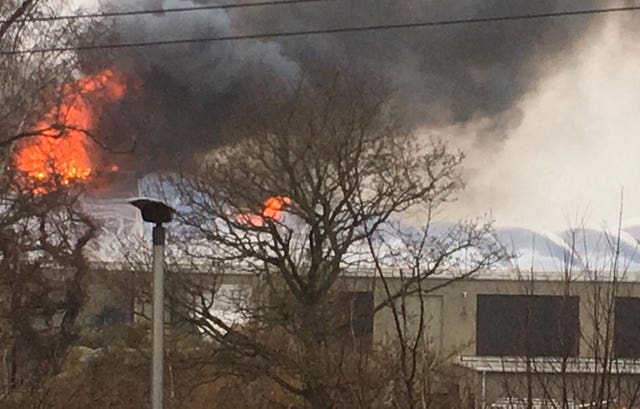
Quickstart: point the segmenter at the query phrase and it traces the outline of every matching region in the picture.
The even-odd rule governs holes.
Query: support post
[[[163,409],[163,370],[164,352],[163,348],[164,326],[164,273],[163,268],[165,240],[165,228],[160,224],[155,224],[153,228],[153,336],[152,365],[152,390],[151,397],[152,409]]]
[[[481,407],[482,409],[486,409],[486,371],[483,370],[482,373],[481,384],[482,382],[481,397]]]

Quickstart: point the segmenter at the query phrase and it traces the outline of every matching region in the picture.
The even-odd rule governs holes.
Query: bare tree
[[[3,167],[0,182],[0,280],[2,288],[1,337],[3,372],[4,401],[12,391],[41,387],[45,379],[59,372],[68,347],[76,340],[78,333],[77,321],[86,298],[86,283],[89,267],[86,251],[88,243],[94,238],[97,227],[84,211],[78,199],[83,188],[75,178],[65,177],[55,157],[42,157],[37,164],[45,178],[17,166],[16,159],[21,148],[39,144],[43,139],[64,139],[74,130],[91,136],[91,129],[79,129],[74,114],[77,110],[77,101],[87,83],[79,80],[80,75],[77,55],[74,51],[54,52],[24,52],[33,49],[45,49],[54,46],[72,46],[81,40],[90,41],[93,33],[85,30],[87,23],[77,19],[47,20],[64,12],[65,2],[54,0],[8,0],[0,3],[0,161]],[[100,87],[90,84],[94,91]]]
[[[637,257],[637,246],[623,240],[624,233],[619,226],[615,232],[595,231],[581,227],[568,230],[565,237],[569,246],[563,272],[545,280],[532,271],[522,275],[526,282],[524,292],[530,296],[553,295],[562,299],[562,308],[556,312],[559,325],[553,329],[554,338],[548,340],[547,345],[537,345],[520,357],[503,358],[505,373],[518,367],[522,376],[505,374],[501,383],[506,407],[521,408],[547,407],[569,409],[582,407],[601,408],[637,407],[640,393],[634,336],[624,333],[634,327],[629,322],[637,297],[637,286],[629,269]],[[523,317],[522,333],[529,333],[529,339],[542,339],[531,332],[545,323]],[[548,354],[553,348],[556,352]]]
[[[2,310],[5,375],[5,388],[36,385],[44,377],[58,372],[67,347],[74,341],[77,335],[76,321],[85,301],[85,281],[89,271],[89,265],[84,253],[85,246],[94,236],[96,227],[93,221],[83,213],[77,202],[77,193],[62,191],[45,195],[3,199],[2,233],[0,250],[2,257],[2,285],[5,296]]]
[[[422,141],[403,128],[380,84],[364,84],[340,78],[325,88],[301,82],[294,87],[274,81],[270,89],[242,106],[230,131],[236,142],[203,156],[203,166],[193,172],[163,177],[156,192],[179,207],[177,226],[173,231],[171,257],[176,257],[172,275],[176,288],[169,291],[174,313],[195,326],[217,345],[211,361],[217,372],[230,378],[261,379],[284,391],[302,406],[317,409],[345,407],[384,407],[392,402],[400,407],[427,407],[423,384],[429,365],[417,364],[421,336],[410,338],[398,327],[399,349],[389,360],[380,361],[385,354],[371,344],[373,314],[395,307],[403,296],[422,297],[435,289],[424,284],[426,279],[441,274],[447,283],[464,278],[497,262],[503,254],[489,237],[490,227],[476,224],[455,225],[440,235],[430,232],[431,214],[454,197],[461,185],[459,170],[461,155],[451,153],[445,144],[429,139]],[[234,325],[215,309],[221,298],[221,284],[232,275],[243,278],[252,291],[251,298],[226,295],[237,319]],[[417,234],[407,235],[397,222],[411,214],[417,215]]]
[[[405,263],[397,263],[399,279],[387,276],[389,272],[380,262],[376,262],[376,273],[384,293],[375,309],[383,313],[388,309],[388,324],[391,328],[386,348],[390,353],[386,360],[396,365],[395,375],[396,389],[391,400],[396,407],[419,408],[450,407],[469,407],[468,395],[470,391],[465,391],[465,377],[451,365],[451,357],[460,351],[454,349],[444,350],[433,342],[438,323],[434,313],[430,294],[454,282],[470,278],[477,272],[491,267],[507,255],[490,239],[492,231],[490,225],[464,224],[452,225],[443,232],[434,233],[428,216],[426,227],[408,236],[400,231],[395,231],[393,236],[402,238],[400,251]],[[369,240],[372,259],[378,260],[379,253],[375,250],[373,240]]]
[[[0,48],[3,53],[0,57],[0,101],[2,102],[0,110],[0,140],[5,150],[17,139],[33,135],[38,135],[46,130],[36,127],[38,121],[47,110],[56,105],[59,85],[70,78],[76,63],[76,56],[73,52],[12,54],[15,52],[32,48],[46,48],[61,41],[67,41],[67,45],[76,39],[70,32],[76,29],[75,25],[67,23],[30,23],[29,18],[56,15],[55,9],[61,5],[50,1],[10,1],[3,2],[0,8],[0,14],[2,21],[0,32]]]

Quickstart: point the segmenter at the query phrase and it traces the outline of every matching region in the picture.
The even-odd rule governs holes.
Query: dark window
[[[476,347],[477,355],[502,356],[577,356],[579,352],[579,297],[575,296],[499,295],[477,295]]]
[[[614,349],[616,357],[621,358],[640,358],[640,298],[624,297],[619,297],[615,299],[614,341]]]
[[[371,343],[373,332],[373,296],[372,292],[342,292],[339,297],[335,307],[337,307],[338,329],[339,336],[348,338],[355,338],[364,343]]]
[[[99,327],[131,323],[131,314],[124,309],[116,306],[106,305],[100,313],[94,316],[93,322],[94,326]]]

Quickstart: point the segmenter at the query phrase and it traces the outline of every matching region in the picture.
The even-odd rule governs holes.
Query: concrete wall
[[[563,395],[578,402],[589,402],[590,398],[597,395],[594,391],[600,387],[600,381],[605,371],[597,368],[592,359],[597,354],[593,344],[599,327],[602,336],[608,323],[612,332],[613,317],[606,317],[606,307],[612,297],[640,297],[640,284],[631,282],[611,283],[578,281],[569,283],[545,280],[526,282],[522,280],[494,280],[473,279],[451,283],[431,292],[424,299],[426,323],[425,332],[430,347],[439,350],[441,356],[452,356],[454,362],[465,356],[476,359],[480,366],[468,365],[468,374],[474,384],[477,408],[488,407],[499,398],[510,397],[526,398],[530,394],[533,398],[562,400]],[[479,294],[548,295],[568,295],[580,297],[579,311],[580,327],[580,348],[578,362],[592,362],[592,366],[582,364],[582,373],[550,374],[560,367],[556,364],[549,366],[534,365],[528,374],[504,365],[490,370],[481,370],[483,357],[476,357],[476,301]],[[618,402],[628,402],[633,394],[640,392],[638,385],[640,367],[634,364],[618,373],[609,375],[611,382],[607,381],[606,397],[615,396]],[[385,343],[392,339],[393,315],[386,308],[375,317],[374,337],[377,342]],[[419,309],[414,297],[406,302],[406,309],[415,315]],[[384,289],[377,283],[370,286],[375,289],[377,302],[384,298]],[[443,280],[427,280],[426,288],[436,288],[446,284]],[[390,280],[392,289],[400,285],[398,280]],[[502,358],[493,358],[499,362]]]
[[[595,318],[595,309],[603,310],[603,306],[611,295],[621,297],[625,296],[640,297],[640,283],[624,282],[614,285],[610,283],[577,281],[569,283],[554,281],[536,281],[532,283],[519,280],[492,280],[471,279],[462,281],[454,282],[428,293],[424,298],[426,324],[425,331],[432,347],[441,348],[444,354],[475,355],[476,315],[476,302],[478,294],[547,295],[561,295],[565,294],[580,297],[580,324],[581,328],[580,357],[591,357],[595,353],[590,343],[596,333],[594,327],[606,321],[601,310]],[[389,332],[393,325],[393,318],[389,308],[385,308],[376,315],[374,329],[374,339],[379,342],[389,341]],[[419,315],[419,305],[416,295],[406,300],[407,316]],[[380,302],[386,296],[383,287],[378,283],[371,283],[371,288],[375,288],[376,301]],[[445,284],[444,280],[431,279],[426,281],[425,288],[435,288]],[[397,288],[400,284],[399,280],[390,280],[391,286]]]
[[[592,358],[595,352],[591,344],[595,336],[595,328],[598,320],[611,323],[605,316],[595,317],[594,306],[599,305],[601,310],[611,296],[625,296],[640,297],[640,283],[627,282],[611,283],[582,281],[566,282],[541,278],[533,281],[510,279],[473,279],[451,282],[441,279],[427,279],[422,286],[427,294],[423,297],[424,315],[424,345],[442,356],[451,356],[454,362],[461,356],[476,356],[476,316],[477,296],[481,294],[546,295],[568,295],[580,297],[580,358]],[[470,365],[466,367],[466,375],[475,382],[478,408],[483,401],[487,406],[496,399],[507,396],[526,396],[526,374],[499,370],[481,370]],[[385,286],[380,280],[369,277],[343,277],[336,285],[336,291],[374,291],[374,307],[386,300]],[[382,345],[394,341],[396,323],[389,307],[383,307],[374,315],[373,338],[375,344]],[[215,278],[218,284],[230,286],[253,287],[252,297],[258,300],[261,281],[258,276],[242,274],[228,274]],[[407,317],[407,333],[411,337],[417,333],[420,308],[420,297],[413,295],[403,299]],[[90,304],[93,311],[99,311],[99,304],[116,301],[103,294],[93,296]],[[553,380],[554,375],[537,374],[538,380],[534,382],[534,395],[541,395],[541,379]],[[397,278],[390,278],[386,281],[392,294],[401,286],[403,281]],[[592,375],[569,375],[575,385],[578,380],[586,384],[585,378]],[[640,375],[630,375],[625,377],[636,383]],[[118,302],[126,304],[127,299],[117,298]],[[126,273],[113,273],[121,276],[126,278]],[[398,300],[395,305],[402,306],[402,301]]]
[[[512,280],[469,279],[449,283],[443,279],[427,279],[423,285],[424,325],[425,345],[446,355],[475,355],[476,317],[476,303],[478,294],[501,294],[574,295],[580,297],[580,324],[581,328],[580,357],[592,357],[594,352],[590,343],[593,338],[598,320],[594,316],[594,306],[612,295],[640,297],[640,283],[622,282],[615,284],[599,282],[576,281],[568,283],[541,279],[536,281]],[[105,305],[113,305],[128,309],[132,305],[130,297],[122,288],[133,283],[130,272],[106,271],[96,271],[84,316],[94,316],[101,313]],[[374,291],[374,307],[386,300],[384,285],[380,280],[369,277],[344,277],[336,285],[338,291]],[[395,335],[395,323],[389,307],[384,307],[374,315],[374,342],[383,344],[391,341]],[[255,288],[251,297],[259,297],[260,278],[254,275],[240,274],[227,274],[217,277],[202,278],[216,281],[217,285]],[[414,295],[395,302],[399,309],[404,300],[408,324],[407,333],[412,336],[416,333],[420,311],[420,298]],[[388,278],[387,282],[390,292],[394,293],[404,282],[397,278]]]

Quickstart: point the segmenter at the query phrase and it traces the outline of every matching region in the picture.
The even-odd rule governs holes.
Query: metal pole
[[[152,409],[162,409],[163,405],[163,357],[164,302],[164,274],[163,269],[165,238],[165,230],[160,224],[156,224],[153,228],[153,313],[153,341],[152,364],[152,394],[151,399],[152,405]]]
[[[486,408],[486,371],[483,370],[482,373],[482,382],[481,401],[481,408],[484,409]]]

